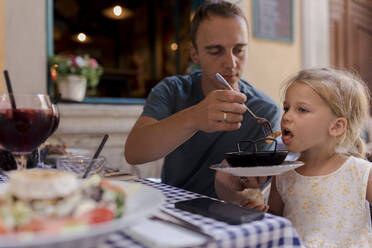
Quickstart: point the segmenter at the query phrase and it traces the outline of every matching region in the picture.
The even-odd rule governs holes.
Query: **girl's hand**
[[[261,177],[240,177],[240,179],[245,186],[245,188],[258,188],[266,182],[268,178],[267,176],[263,176]]]
[[[269,206],[265,204],[258,203],[249,199],[245,199],[241,201],[240,205],[244,207],[247,207],[261,211],[267,212],[269,210]]]

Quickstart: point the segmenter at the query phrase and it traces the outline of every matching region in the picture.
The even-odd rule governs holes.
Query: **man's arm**
[[[125,144],[125,156],[129,164],[139,164],[149,162],[164,157],[195,134],[199,130],[207,132],[224,131],[229,131],[239,129],[243,119],[243,115],[246,110],[244,103],[246,99],[245,95],[239,92],[227,90],[216,90],[207,95],[205,99],[198,104],[178,112],[166,118],[159,121],[154,118],[145,116],[141,116],[137,121],[130,133]]]

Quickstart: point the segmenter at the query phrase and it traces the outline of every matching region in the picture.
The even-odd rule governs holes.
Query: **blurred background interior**
[[[110,97],[124,97],[145,98],[152,87],[163,78],[169,75],[186,73],[187,69],[191,66],[188,56],[190,18],[194,9],[203,1],[187,0],[129,0],[125,1],[75,0],[54,0],[53,4],[54,28],[53,36],[54,42],[54,53],[75,54],[88,54],[97,59],[104,68],[104,72],[97,87],[97,91],[89,96]]]
[[[13,83],[13,91],[20,93],[47,93],[52,96],[56,94],[55,82],[50,79],[47,57],[53,54],[72,54],[77,55],[88,54],[97,60],[104,70],[95,91],[88,91],[82,102],[63,102],[59,104],[61,115],[60,127],[49,141],[64,144],[70,148],[94,150],[104,134],[109,132],[110,138],[103,152],[112,167],[130,169],[123,156],[123,145],[127,135],[142,110],[144,101],[150,89],[164,77],[175,74],[185,74],[196,68],[189,59],[188,48],[190,44],[189,29],[193,12],[204,0],[35,0],[31,1],[17,0],[0,0],[0,69],[8,69]],[[240,6],[248,18],[250,29],[247,61],[244,78],[273,98],[277,103],[281,104],[280,91],[282,82],[289,76],[303,68],[326,66],[356,70],[372,89],[372,0],[230,0]],[[152,176],[159,176],[161,164],[161,160],[150,163],[156,166],[141,166],[139,172],[143,177]],[[4,79],[0,76],[0,93],[6,91]],[[372,138],[372,124],[368,124],[367,130],[371,129],[367,136]]]

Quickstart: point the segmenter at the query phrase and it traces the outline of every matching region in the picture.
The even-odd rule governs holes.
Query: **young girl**
[[[361,128],[369,116],[369,92],[364,82],[355,76],[347,72],[333,69],[311,69],[302,71],[288,81],[285,89],[284,112],[281,123],[282,139],[289,151],[301,154],[298,160],[304,162],[303,166],[275,177],[272,182],[269,200],[270,213],[287,217],[294,225],[301,237],[306,247],[372,247],[372,239],[368,201],[372,202],[372,175],[370,171],[371,165],[368,161],[364,160],[363,143],[360,137]]]

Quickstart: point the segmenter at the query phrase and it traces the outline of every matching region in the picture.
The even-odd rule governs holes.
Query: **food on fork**
[[[267,136],[266,138],[273,138],[274,139],[281,135],[281,131],[276,131],[278,132],[275,132]],[[270,140],[266,140],[265,142],[269,144],[270,144],[274,141]]]
[[[23,232],[37,232],[41,231],[46,232],[59,233],[71,230],[84,230],[88,227],[93,224],[109,221],[122,216],[124,210],[125,200],[125,193],[122,188],[114,185],[107,181],[103,180],[97,175],[91,177],[84,181],[78,179],[75,174],[67,171],[63,171],[37,169],[27,170],[12,171],[9,175],[8,191],[0,195],[0,234]]]

